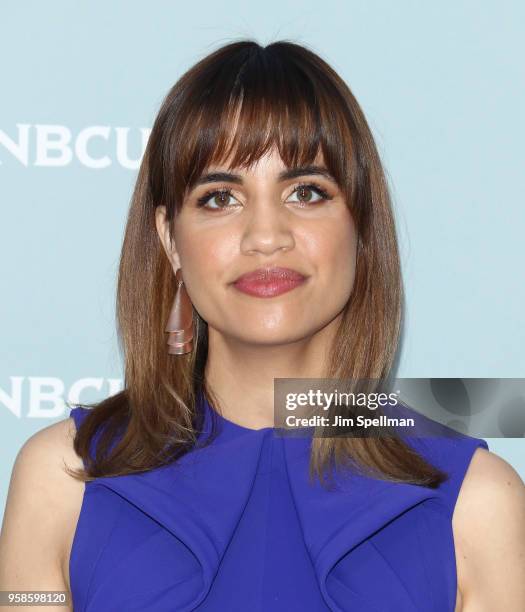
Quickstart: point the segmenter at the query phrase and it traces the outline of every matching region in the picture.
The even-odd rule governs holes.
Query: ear
[[[155,214],[155,221],[158,234],[164,249],[171,264],[174,270],[175,271],[181,267],[179,255],[176,249],[175,241],[170,241],[169,230],[169,224],[166,218],[166,208],[163,204],[156,207]]]

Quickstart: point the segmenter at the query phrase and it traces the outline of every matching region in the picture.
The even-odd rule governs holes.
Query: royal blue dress
[[[309,437],[282,437],[273,428],[249,429],[223,418],[204,400],[205,418],[202,436],[209,430],[212,410],[217,416],[221,431],[210,446],[191,451],[175,463],[140,474],[100,478],[87,483],[70,555],[70,582],[75,612],[184,612],[192,610],[220,612],[318,612],[327,610],[361,612],[454,612],[457,584],[452,515],[458,492],[476,447],[489,448],[485,440],[464,435],[418,438],[410,442],[433,464],[448,472],[451,477],[437,489],[370,478],[354,473],[337,477],[337,491],[330,491],[308,481]],[[77,406],[69,412],[78,427],[88,410]]]

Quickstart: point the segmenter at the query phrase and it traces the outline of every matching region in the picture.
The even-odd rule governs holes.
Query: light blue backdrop
[[[221,44],[249,36],[264,44],[284,38],[309,45],[329,61],[348,83],[361,103],[373,130],[391,181],[398,224],[407,296],[406,328],[398,376],[451,377],[523,377],[525,373],[523,306],[525,299],[523,239],[525,222],[524,189],[524,79],[523,3],[382,1],[266,2],[75,2],[68,1],[28,2],[2,2],[0,47],[2,90],[0,98],[1,298],[0,429],[1,433],[0,498],[3,507],[12,463],[21,445],[32,433],[67,416],[62,399],[92,401],[119,390],[122,374],[114,324],[115,277],[125,218],[140,156],[161,99],[185,69]],[[489,439],[490,446],[525,475],[524,441]]]

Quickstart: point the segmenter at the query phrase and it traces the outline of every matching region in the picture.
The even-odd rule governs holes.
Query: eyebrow
[[[304,166],[287,169],[279,173],[278,178],[279,182],[307,175],[315,175],[322,176],[337,185],[337,182],[326,167],[315,165]],[[193,184],[192,187],[214,182],[232,182],[238,184],[243,184],[242,176],[227,172],[212,172],[201,175]]]

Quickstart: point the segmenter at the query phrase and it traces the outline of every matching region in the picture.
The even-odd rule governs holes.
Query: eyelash
[[[210,190],[197,199],[197,207],[204,207],[213,196],[220,195],[226,195],[233,196],[232,192],[230,188],[221,188]],[[312,189],[312,190],[317,192],[322,199],[322,201],[331,200],[332,196],[322,187],[318,184],[314,182],[307,183],[302,183],[297,185],[292,193],[294,193],[302,188]],[[225,205],[212,210],[219,210],[227,208],[229,205]],[[313,203],[314,204],[319,204],[320,200]],[[303,205],[307,206],[310,204],[306,203]]]

